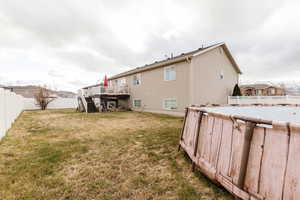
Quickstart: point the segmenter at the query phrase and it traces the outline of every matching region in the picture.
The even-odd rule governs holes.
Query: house
[[[160,61],[157,61],[151,64],[136,68],[132,70],[115,75],[109,78],[109,87],[114,88],[119,88],[126,87],[129,94],[128,101],[128,106],[135,110],[140,110],[154,112],[174,114],[182,114],[185,108],[189,105],[214,104],[227,104],[227,97],[231,94],[234,87],[239,81],[239,74],[241,74],[239,67],[235,61],[225,43],[221,43],[202,48]]]
[[[248,85],[242,85],[240,86],[241,92],[243,96],[284,96],[285,94],[285,89],[280,87],[275,86],[270,84],[250,84]]]

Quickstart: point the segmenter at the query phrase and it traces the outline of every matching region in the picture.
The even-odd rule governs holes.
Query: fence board
[[[188,113],[185,129],[183,133],[182,140],[181,139],[182,146],[193,161],[194,156],[194,152],[196,135],[196,131],[198,126],[197,122],[198,122],[200,112],[196,111],[189,111],[189,115]]]
[[[244,136],[246,127],[245,124],[239,123],[235,124],[237,125],[233,129],[232,148],[231,161],[230,165],[230,169],[229,176],[233,179],[233,183],[238,184],[239,177],[241,168],[242,152],[242,148],[244,145]]]
[[[288,133],[287,127],[273,125],[273,128],[266,128],[266,135],[264,149],[264,153],[262,163],[261,175],[260,192],[261,196],[266,196],[270,199],[275,200],[282,200],[282,193],[286,163],[287,156],[286,154],[288,150]]]
[[[232,133],[233,129],[232,121],[228,119],[224,119],[223,122],[223,130],[222,135],[223,133],[221,144],[219,158],[219,162],[217,168],[218,173],[222,174],[224,176],[229,176],[229,171],[230,161],[232,142]]]
[[[202,108],[197,109],[193,106],[189,111],[184,132],[184,137],[185,143],[181,142],[179,143],[185,145],[185,149],[196,164],[197,168],[212,180],[217,182],[222,185],[235,196],[245,200],[294,200],[299,199],[300,193],[300,186],[299,181],[300,173],[299,162],[300,144],[300,125],[291,123],[268,122],[263,126],[264,120],[252,118],[242,117],[238,122],[231,116],[214,112],[209,112]],[[193,155],[192,153],[195,146],[195,141],[197,133],[197,117],[199,112],[204,113],[200,126],[197,154]]]
[[[5,136],[5,134],[7,131],[11,126],[14,121],[22,111],[23,109],[23,97],[2,88],[0,88],[0,139]]]
[[[221,140],[222,134],[221,136],[222,130],[222,126],[223,124],[222,119],[218,118],[215,118],[214,125],[212,133],[212,137],[211,150],[209,161],[214,168],[216,169],[217,167],[217,161],[219,150],[221,144]]]
[[[250,151],[248,164],[245,183],[244,188],[246,190],[253,194],[255,194],[259,193],[259,184],[261,171],[261,167],[262,159],[265,137],[265,128],[261,127],[257,127],[254,129]]]
[[[299,168],[300,164],[299,156],[300,148],[300,136],[299,131],[300,133],[300,127],[292,124],[291,128],[290,145],[288,161],[287,170],[286,174],[285,181],[284,193],[283,198],[286,199],[294,200],[299,199],[300,195],[300,172]]]

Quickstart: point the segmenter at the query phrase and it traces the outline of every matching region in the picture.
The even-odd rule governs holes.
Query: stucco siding
[[[227,97],[231,94],[235,84],[238,83],[238,74],[234,68],[232,64],[228,58],[222,47],[217,48],[200,55],[193,57],[191,62],[190,79],[190,104],[198,105],[203,104],[227,104]],[[221,77],[223,74],[223,80]]]
[[[176,74],[176,80],[168,81],[164,81],[164,67],[155,69],[154,70],[146,71],[141,73],[141,85],[133,85],[133,75],[126,77],[130,90],[130,103],[133,109],[135,109],[132,105],[134,99],[140,99],[142,103],[142,110],[149,111],[157,111],[166,112],[170,111],[163,108],[163,99],[173,98],[177,100],[177,109],[172,110],[169,112],[182,112],[189,103],[189,75],[190,75],[189,71],[190,65],[186,62],[180,62],[182,63],[172,64],[175,68]]]
[[[181,62],[167,66],[140,72],[141,76],[141,85],[133,85],[133,78],[136,74],[125,76],[127,84],[129,88],[130,97],[129,104],[132,109],[154,112],[167,113],[182,113],[186,107],[190,105],[211,104],[227,104],[227,97],[231,95],[233,89],[235,84],[238,83],[239,70],[235,62],[232,62],[232,57],[227,55],[228,51],[227,48],[223,49],[223,45],[202,53],[197,54]],[[176,73],[176,80],[168,81],[164,81],[164,68],[174,65]],[[163,106],[164,99],[176,99],[177,103],[177,109],[166,110]],[[133,99],[141,100],[141,109],[133,107]],[[114,84],[114,80],[111,80],[112,84]]]

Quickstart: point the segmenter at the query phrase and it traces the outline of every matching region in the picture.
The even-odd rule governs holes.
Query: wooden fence
[[[180,146],[184,149],[191,159],[194,166],[216,183],[220,184],[236,197],[246,200],[293,200],[300,199],[300,125],[295,123],[283,123],[244,117],[240,116],[227,115],[214,112],[209,112],[204,108],[191,107],[187,109],[180,141]]]

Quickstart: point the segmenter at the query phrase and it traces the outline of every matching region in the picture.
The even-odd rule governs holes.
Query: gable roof
[[[144,66],[133,69],[113,76],[107,79],[111,80],[119,78],[138,73],[158,68],[177,63],[190,60],[195,56],[197,56],[221,46],[223,47],[224,51],[228,57],[230,61],[234,67],[236,71],[236,72],[241,74],[241,71],[230,52],[225,43],[220,43],[216,44],[188,52],[180,54],[180,55],[170,58],[165,59],[160,61],[156,61],[153,63],[144,65]]]

